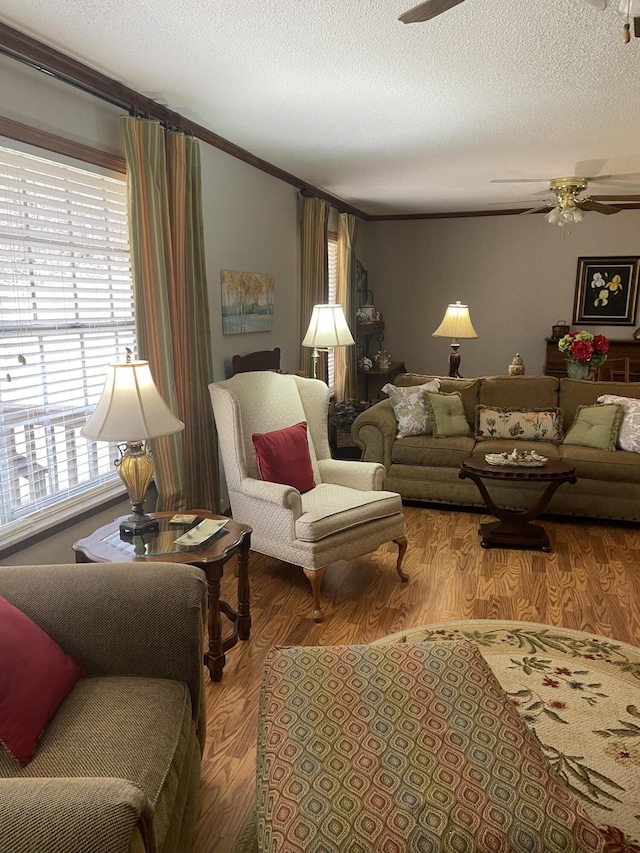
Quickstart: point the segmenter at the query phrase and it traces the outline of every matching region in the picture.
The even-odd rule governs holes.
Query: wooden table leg
[[[240,641],[248,640],[250,636],[251,623],[250,608],[249,565],[249,557],[251,541],[250,534],[246,534],[241,543],[237,554],[238,566],[238,634]]]
[[[222,630],[220,608],[220,583],[223,571],[223,562],[219,561],[203,567],[206,571],[208,586],[208,627],[209,647],[205,662],[208,667],[211,680],[216,681],[221,680],[225,662],[225,657],[222,645]]]
[[[510,510],[496,505],[480,475],[473,472],[463,470],[458,474],[461,479],[468,477],[477,485],[488,511],[497,518],[497,522],[481,524],[479,532],[482,537],[481,544],[483,548],[504,547],[539,550],[549,553],[552,549],[549,538],[541,524],[531,524],[532,520],[537,519],[547,506],[556,490],[565,482],[573,484],[577,481],[575,476],[560,478],[549,481],[538,501],[529,510]]]

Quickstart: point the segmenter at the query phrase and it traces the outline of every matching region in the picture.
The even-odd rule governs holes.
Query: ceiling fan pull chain
[[[626,21],[623,28],[622,41],[623,44],[627,44],[630,43],[630,16],[631,0],[628,0],[627,5],[627,14]]]

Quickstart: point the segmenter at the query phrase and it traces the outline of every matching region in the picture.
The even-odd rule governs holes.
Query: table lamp
[[[452,338],[451,351],[449,358],[449,368],[448,377],[460,378],[459,369],[461,358],[459,348],[460,344],[458,339],[469,339],[478,337],[470,318],[468,306],[458,301],[454,304],[449,304],[441,324],[431,335],[438,337],[447,337]]]
[[[317,362],[321,351],[327,352],[331,347],[355,345],[355,341],[347,324],[341,304],[318,304],[313,307],[312,316],[306,333],[301,345],[313,348],[312,356],[313,362],[313,378],[317,378]]]
[[[133,537],[159,530],[159,523],[144,512],[145,497],[153,474],[154,464],[145,444],[146,440],[175,433],[185,428],[184,424],[174,416],[162,398],[153,381],[148,361],[129,361],[109,364],[104,388],[95,410],[81,431],[81,435],[90,439],[124,443],[119,448],[121,456],[114,462],[128,493],[133,513],[119,525],[121,537],[130,541]]]

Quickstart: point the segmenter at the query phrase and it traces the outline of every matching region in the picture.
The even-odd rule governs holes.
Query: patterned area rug
[[[640,649],[591,634],[534,623],[476,620],[433,624],[384,638],[376,643],[423,641],[466,638],[476,644],[524,721],[535,733],[551,764],[567,785],[580,799],[592,819],[604,831],[610,853],[640,853]]]

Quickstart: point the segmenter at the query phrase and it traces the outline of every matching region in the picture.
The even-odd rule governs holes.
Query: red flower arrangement
[[[567,360],[587,365],[594,369],[599,366],[606,360],[609,349],[609,341],[606,336],[600,334],[594,335],[585,331],[572,332],[560,339],[558,346],[559,350],[567,355]]]

